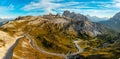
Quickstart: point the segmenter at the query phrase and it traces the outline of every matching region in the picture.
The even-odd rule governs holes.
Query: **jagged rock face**
[[[97,35],[98,34],[105,34],[107,31],[104,25],[97,23],[93,22],[94,33],[96,37]]]
[[[80,34],[82,34],[80,33],[92,36],[97,36],[99,34],[105,34],[106,31],[104,26],[100,24],[96,23],[94,23],[90,22],[86,16],[79,14],[75,14],[73,11],[72,13],[68,11],[64,11],[63,16],[67,17],[72,19],[72,24],[74,25],[72,25],[75,30]]]
[[[63,14],[63,16],[71,18],[75,21],[84,21],[88,20],[86,16],[79,14],[75,14],[73,11],[72,13],[69,11],[64,11]]]
[[[77,22],[73,22],[73,26],[72,24],[73,28],[78,32],[76,33],[88,35],[93,37],[99,35],[107,33],[106,32],[106,30],[104,26],[100,24],[96,23],[92,23],[88,21],[81,21]]]

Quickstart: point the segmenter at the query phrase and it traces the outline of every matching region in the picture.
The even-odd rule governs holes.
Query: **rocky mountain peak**
[[[64,11],[62,16],[64,16],[72,19],[72,23],[76,26],[73,26],[73,27],[78,33],[85,34],[92,36],[96,36],[100,34],[104,34],[106,31],[104,26],[100,24],[94,22],[94,23],[89,21],[89,19],[85,16],[81,14],[77,14],[73,12],[71,12],[67,10],[65,11]]]
[[[67,10],[63,12],[63,16],[71,18],[75,21],[85,21],[89,19],[85,16],[80,14],[73,13],[75,12],[71,12]]]

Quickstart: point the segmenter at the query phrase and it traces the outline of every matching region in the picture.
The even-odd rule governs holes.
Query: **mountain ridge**
[[[104,21],[98,22],[105,25],[109,28],[118,32],[120,32],[120,26],[119,28],[120,22],[120,12],[116,13],[113,17],[106,21]]]
[[[96,22],[105,21],[109,19],[110,18],[104,17],[100,17],[102,18],[95,16],[86,15],[86,17],[87,17],[91,20],[89,21]]]

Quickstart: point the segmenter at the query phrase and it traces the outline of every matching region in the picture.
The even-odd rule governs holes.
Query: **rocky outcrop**
[[[84,21],[88,20],[86,16],[79,14],[73,13],[75,12],[71,12],[67,10],[63,12],[63,16],[71,18],[75,21]]]
[[[86,16],[79,14],[75,14],[73,11],[72,13],[69,11],[64,11],[63,16],[67,17],[72,19],[72,24],[71,24],[73,28],[77,31],[77,33],[86,35],[95,36],[99,35],[100,34],[105,34],[106,33],[106,29],[105,28],[102,24],[97,23],[93,22],[95,23],[89,21],[89,20]]]
[[[97,34],[105,34],[107,32],[107,28],[103,25],[95,22],[93,22],[93,25],[95,36],[97,36]]]

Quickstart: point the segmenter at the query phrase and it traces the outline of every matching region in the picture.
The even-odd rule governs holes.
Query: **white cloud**
[[[43,9],[47,12],[52,13],[56,13],[51,10],[55,8],[62,6],[60,5],[62,4],[52,3],[53,0],[41,0],[38,2],[32,2],[29,4],[23,7],[23,9],[27,11],[37,9]]]
[[[115,0],[113,1],[120,2],[120,0]]]
[[[115,5],[116,7],[120,7],[120,3],[116,3]]]
[[[120,0],[113,0],[113,2],[115,2],[113,6],[119,8],[120,8]]]
[[[104,6],[110,4],[108,3],[113,3],[111,2],[97,2],[93,1],[89,2],[76,2],[72,1],[63,3],[53,3],[57,1],[57,2],[62,0],[39,0],[39,2],[32,2],[29,4],[24,6],[22,9],[26,11],[37,10],[43,9],[48,12],[54,13],[55,12],[51,10],[54,9],[59,9],[59,7],[68,8],[73,8],[77,9],[86,8],[97,8],[95,7],[91,7],[87,5],[90,4],[96,4],[96,3],[101,5],[98,6],[103,6],[104,3]],[[71,6],[74,5],[76,6]]]
[[[51,9],[56,9],[60,7],[63,7],[72,5],[79,4],[79,2],[73,2],[61,3],[63,4],[59,3],[54,3],[54,1],[63,1],[61,0],[39,0],[39,2],[32,2],[29,4],[23,7],[22,9],[26,11],[36,10],[43,9],[45,10],[45,13],[57,13]]]
[[[56,2],[61,1],[63,0],[40,0],[37,2],[32,2],[29,4],[25,5],[22,9],[29,12],[27,13],[29,14],[37,14],[37,12],[33,12],[31,13],[31,11],[43,10],[46,12],[42,12],[42,14],[45,13],[43,14],[50,13],[54,13],[61,12],[61,14],[64,10],[68,10],[76,12],[76,13],[89,14],[93,16],[104,17],[112,17],[113,15],[114,14],[118,12],[118,10],[114,11],[116,10],[109,10],[113,8],[114,8],[114,9],[119,7],[120,5],[120,0],[115,0],[112,2],[113,1],[107,2],[97,2],[93,1],[89,2],[76,2],[72,1],[61,3],[56,3],[54,2],[58,1]],[[99,7],[90,6],[90,4],[96,4],[98,5],[95,5]],[[82,10],[82,8],[84,9],[88,9],[86,10]],[[54,8],[56,11],[53,11]],[[102,9],[97,9],[100,8]]]

